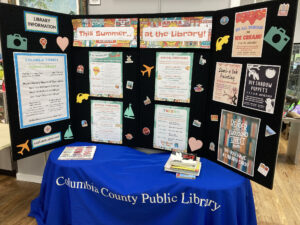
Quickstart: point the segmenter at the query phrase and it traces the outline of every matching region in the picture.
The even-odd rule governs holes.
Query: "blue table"
[[[30,216],[35,217],[39,225],[90,225],[94,224],[117,225],[121,224],[132,225],[142,225],[146,224],[153,225],[180,225],[221,224],[238,225],[256,224],[256,216],[251,186],[249,180],[208,160],[201,158],[202,168],[200,176],[195,180],[177,179],[174,173],[164,172],[164,165],[170,153],[153,154],[149,155],[127,147],[90,143],[77,142],[70,146],[93,145],[98,146],[93,161],[58,161],[57,159],[64,147],[53,150],[49,158],[45,169],[39,197],[32,202]]]

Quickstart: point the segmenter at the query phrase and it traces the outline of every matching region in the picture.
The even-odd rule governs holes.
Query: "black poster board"
[[[209,145],[212,141],[215,145],[215,151],[207,151],[206,157],[215,161],[228,168],[232,168],[232,165],[222,163],[218,159],[218,155],[219,134],[220,126],[219,122],[212,122],[210,118],[211,114],[217,114],[221,119],[222,110],[227,110],[260,119],[259,133],[258,133],[256,153],[254,158],[255,162],[252,169],[253,172],[249,173],[235,169],[235,171],[267,187],[272,188],[276,162],[277,158],[278,145],[279,141],[283,108],[289,68],[290,58],[293,42],[297,3],[296,1],[275,1],[229,9],[217,11],[214,18],[215,22],[213,26],[213,34],[212,43],[216,43],[217,39],[226,35],[230,35],[228,44],[224,44],[222,51],[216,51],[216,45],[212,45],[213,59],[211,66],[210,86],[213,87],[215,78],[216,62],[226,62],[242,64],[242,70],[240,82],[239,95],[237,106],[230,105],[211,100],[213,97],[213,88],[209,89],[212,91],[207,95],[209,100],[206,121],[208,121],[207,132],[206,145],[205,149],[209,149]],[[267,14],[264,35],[265,39],[268,32],[272,27],[284,28],[286,34],[290,39],[285,46],[282,51],[278,51],[264,40],[262,53],[261,57],[244,58],[240,57],[232,57],[232,50],[235,13],[264,8],[267,8]],[[247,64],[276,65],[280,66],[280,73],[276,95],[276,101],[273,114],[246,108],[242,106],[245,82],[246,71]],[[289,11],[287,16],[278,16],[279,6],[284,3],[289,5]],[[229,18],[228,24],[223,25],[219,22],[224,15]],[[270,136],[266,135],[266,129],[268,125],[276,134]],[[274,41],[278,41],[277,38],[275,34]],[[253,99],[256,101],[260,101],[260,99]],[[243,155],[247,155],[246,151]],[[248,152],[249,155],[254,154]]]
[[[189,108],[188,133],[188,141],[191,137],[203,144],[195,153],[202,157],[206,157],[269,188],[272,188],[277,154],[285,90],[288,74],[295,24],[297,1],[287,1],[275,1],[210,12],[176,13],[137,15],[114,15],[72,16],[39,10],[0,4],[1,35],[9,111],[11,140],[14,159],[20,159],[76,141],[91,141],[91,102],[100,100],[105,101],[119,102],[123,103],[122,145],[137,147],[154,148],[153,144],[155,109],[157,105]],[[36,53],[66,53],[68,61],[68,72],[70,119],[20,129],[19,112],[13,53],[18,51]],[[180,48],[140,48],[140,18],[190,17],[211,16],[213,20],[210,49],[184,47]],[[137,31],[137,47],[72,47],[73,37],[72,19],[91,19],[95,18],[135,18],[139,19]],[[190,102],[183,103],[155,100],[157,53],[193,53],[193,64],[191,79]],[[123,98],[114,98],[90,96],[89,65],[89,52],[122,52]],[[24,22],[24,11],[56,16],[58,20],[59,32],[55,34],[25,31]],[[46,131],[50,134],[61,132],[61,141],[32,149],[32,142],[28,142],[29,152],[25,150],[20,154],[20,144],[47,135]],[[28,39],[28,50],[19,50],[7,48],[8,34],[18,34]],[[70,43],[64,52],[56,44],[57,36],[67,37]],[[124,115],[130,104],[134,113],[134,119],[127,119]],[[154,66],[151,74],[147,76],[141,72],[147,68],[143,65]],[[70,125],[72,130],[71,140],[63,138]],[[41,37],[47,38],[47,46],[44,50],[39,42]],[[242,42],[249,46],[246,50],[240,51]],[[133,88],[126,88],[127,81],[133,81]],[[187,140],[188,152],[194,150]],[[226,86],[226,79],[231,79],[231,86]],[[127,64],[128,55],[133,62]],[[151,103],[144,104],[148,97]],[[286,4],[290,4],[287,12]],[[273,82],[266,82],[271,78]],[[79,103],[78,96],[82,97]]]
[[[23,158],[55,148],[62,145],[68,144],[74,141],[75,135],[73,128],[72,118],[74,117],[73,103],[74,95],[74,84],[72,80],[70,59],[71,46],[69,45],[63,52],[59,47],[56,42],[57,37],[66,37],[70,40],[72,40],[72,26],[68,15],[61,14],[28,8],[21,7],[5,4],[0,4],[0,21],[2,49],[4,65],[5,81],[7,95],[11,142],[14,161],[15,160]],[[28,52],[33,53],[50,53],[67,54],[68,70],[68,93],[70,102],[68,102],[69,106],[70,117],[71,118],[56,122],[44,123],[44,124],[21,129],[20,125],[18,101],[14,61],[13,55],[15,51],[24,53]],[[57,17],[58,25],[58,34],[26,31],[24,19],[25,15],[24,12],[43,14],[45,15]],[[57,134],[54,138],[55,143],[44,145],[40,142],[35,149],[31,142],[37,138],[45,137],[53,134]],[[17,49],[8,48],[8,42],[15,42],[16,46],[19,45],[18,41],[20,41],[16,34],[27,39],[27,50]],[[70,126],[73,134],[67,139],[64,138],[65,133]],[[40,39],[42,37],[47,39],[46,49],[44,49],[40,43]],[[16,147],[21,144],[24,146]]]

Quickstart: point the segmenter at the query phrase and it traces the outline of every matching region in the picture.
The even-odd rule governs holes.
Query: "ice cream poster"
[[[73,26],[74,38],[73,46],[80,47],[137,47],[137,32],[138,18],[114,18],[116,19],[109,18],[104,19],[73,19],[72,22]]]
[[[255,158],[256,154],[257,142],[259,130],[260,123],[260,119],[237,113],[225,110],[222,110],[220,125],[219,135],[218,150],[218,161],[219,161],[242,172],[252,176],[254,175]]]
[[[274,113],[276,98],[277,89],[280,72],[280,66],[274,65],[247,64],[244,88],[243,101],[242,105],[243,107],[252,109],[272,114]]]
[[[239,92],[240,82],[242,68],[242,64],[228,63],[218,62],[217,61],[216,66],[214,85],[213,96],[213,100],[219,102],[236,106],[238,101],[238,96]]]
[[[233,41],[232,53],[232,57],[261,57],[262,53],[263,44],[265,27],[267,12],[267,8],[259,9],[241,12],[236,13],[235,18],[234,34]]]
[[[209,49],[211,41],[212,21],[212,16],[206,16],[204,17],[179,17],[157,18],[140,18],[140,47],[143,48],[200,48]]]

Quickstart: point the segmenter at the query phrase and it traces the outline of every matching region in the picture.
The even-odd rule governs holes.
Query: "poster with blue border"
[[[16,52],[14,54],[14,61],[16,81],[19,115],[20,127],[21,129],[59,121],[65,120],[70,118],[69,105],[68,70],[67,72],[67,54],[26,53]]]

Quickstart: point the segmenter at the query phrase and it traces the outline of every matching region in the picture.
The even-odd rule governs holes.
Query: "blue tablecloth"
[[[238,225],[256,224],[256,216],[251,186],[249,180],[208,160],[201,158],[202,166],[201,175],[195,180],[177,179],[174,173],[164,172],[164,165],[170,153],[153,154],[149,155],[127,147],[90,143],[77,142],[72,144],[73,146],[96,145],[97,149],[93,161],[62,161],[56,160],[65,147],[54,149],[50,155],[45,169],[39,197],[32,202],[30,216],[35,217],[39,225],[60,225],[91,225],[95,224],[116,225],[122,224],[131,225],[142,225],[146,224],[153,225],[168,225],[221,224]]]

